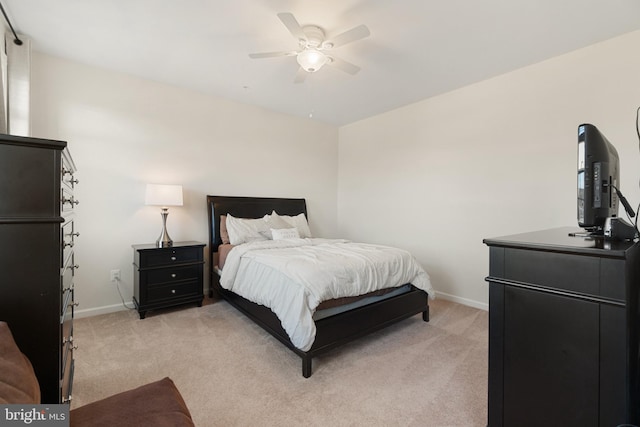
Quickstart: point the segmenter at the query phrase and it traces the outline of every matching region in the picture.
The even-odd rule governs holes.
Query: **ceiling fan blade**
[[[300,25],[292,13],[278,13],[277,15],[282,22],[287,28],[291,34],[299,40],[306,40],[306,36]]]
[[[339,69],[349,74],[354,75],[360,71],[360,67],[357,66],[351,63],[341,59],[333,57],[331,57],[331,61],[326,64]]]
[[[336,47],[344,45],[367,37],[370,35],[370,31],[366,25],[361,25],[346,31],[328,40],[328,42],[332,44],[332,47]]]
[[[306,72],[302,67],[299,67],[299,68],[294,79],[294,83],[303,83],[305,80],[308,74],[307,70]]]
[[[249,54],[249,57],[254,59],[267,58],[285,56],[294,56],[298,53],[296,51],[292,51],[284,52],[286,51],[282,51],[278,52],[271,52],[255,53]]]

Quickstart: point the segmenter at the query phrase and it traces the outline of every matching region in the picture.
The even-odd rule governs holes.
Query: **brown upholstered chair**
[[[97,427],[138,426],[142,427],[146,426],[163,427],[194,426],[190,413],[180,393],[171,379],[167,377],[158,381],[99,400],[70,411],[70,427],[88,426]],[[0,404],[40,404],[40,392],[39,385],[30,361],[18,348],[6,322],[0,322]]]

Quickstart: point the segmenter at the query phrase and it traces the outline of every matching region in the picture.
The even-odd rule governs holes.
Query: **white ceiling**
[[[282,112],[338,125],[346,124],[467,85],[601,41],[632,31],[640,29],[640,0],[322,0],[54,0],[0,0],[17,31],[31,39],[33,50]],[[250,59],[248,53],[297,49],[297,42],[277,16],[280,11],[293,13],[301,25],[313,24],[322,27],[329,37],[364,23],[371,30],[371,37],[334,49],[333,54],[362,67],[356,76],[326,66],[300,84],[292,83],[298,67],[294,57]]]

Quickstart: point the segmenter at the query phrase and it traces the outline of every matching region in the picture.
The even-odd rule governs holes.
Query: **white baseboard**
[[[105,314],[132,309],[128,307],[126,309],[121,303],[112,305],[93,308],[78,310],[74,310],[74,317],[77,318],[90,317]]]
[[[476,308],[486,311],[488,311],[488,304],[481,302],[448,294],[446,293],[436,291],[436,298],[440,298],[445,300],[454,302]]]
[[[129,307],[125,308],[121,303],[112,305],[73,311],[76,318],[89,317],[121,311],[132,308]],[[488,311],[488,304],[473,300],[456,296],[441,292],[436,292],[436,297],[445,300],[454,302],[486,311]]]

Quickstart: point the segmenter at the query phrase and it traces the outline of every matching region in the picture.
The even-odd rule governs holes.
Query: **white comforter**
[[[309,238],[305,239],[270,240],[242,244],[229,251],[220,280],[221,286],[253,302],[269,307],[277,315],[295,347],[305,351],[310,349],[315,339],[316,328],[312,317],[318,305],[323,301],[335,298],[360,295],[380,289],[399,286],[408,283],[426,291],[432,298],[434,294],[428,275],[409,252],[385,246],[350,242],[345,240]]]

